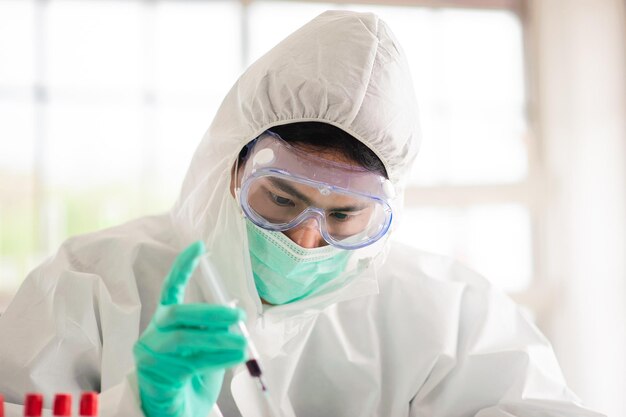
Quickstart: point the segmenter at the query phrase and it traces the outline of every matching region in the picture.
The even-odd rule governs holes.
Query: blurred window
[[[110,226],[141,215],[166,211],[175,200],[193,152],[226,93],[243,69],[284,37],[324,10],[342,8],[375,12],[388,22],[408,55],[420,107],[424,142],[407,190],[407,210],[398,238],[422,249],[447,254],[461,259],[509,291],[525,291],[537,270],[533,257],[532,200],[528,195],[533,163],[525,111],[523,25],[513,1],[476,1],[474,9],[463,8],[465,1],[446,1],[446,7],[432,8],[432,1],[406,6],[360,5],[313,2],[240,0],[200,1],[0,0],[0,259],[0,293],[13,293],[25,274],[69,236]]]
[[[192,155],[228,88],[236,79],[242,67],[240,5],[230,0],[201,2],[159,1],[0,0],[0,312],[4,294],[12,294],[29,270],[53,253],[61,242],[69,236],[111,226],[141,215],[163,212],[173,204]]]

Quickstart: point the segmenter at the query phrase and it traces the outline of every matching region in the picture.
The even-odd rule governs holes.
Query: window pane
[[[0,157],[0,297],[3,292],[12,291],[19,283],[31,265],[30,259],[35,245],[34,238],[33,221],[35,217],[34,204],[34,183],[33,176],[34,106],[31,101],[4,100],[0,99]]]
[[[46,158],[46,173],[49,186],[85,188],[100,184],[120,183],[126,184],[133,179],[138,179],[141,172],[143,156],[144,138],[142,133],[143,113],[139,103],[116,102],[97,104],[86,102],[80,103],[52,101],[47,118],[48,135],[45,146]]]
[[[241,43],[240,10],[238,2],[228,1],[194,2],[180,2],[168,1],[156,3],[155,80],[157,88],[161,91],[183,92],[208,95],[214,93],[215,87],[219,90],[212,98],[221,100],[241,72]]]
[[[46,115],[47,136],[42,148],[45,158],[43,165],[45,184],[45,202],[41,208],[43,221],[40,232],[45,246],[51,251],[70,235],[91,231],[128,220],[138,214],[143,206],[142,171],[145,162],[142,154],[150,145],[142,133],[144,115],[139,103],[113,102],[109,103],[71,102],[52,100]]]
[[[7,173],[7,172],[25,174],[30,174],[34,157],[34,105],[31,99],[4,99],[0,95],[0,171]]]
[[[487,103],[500,103],[504,105],[522,105],[524,99],[523,82],[521,23],[511,12],[497,11],[443,10],[439,16],[442,53],[441,57],[444,82],[443,97],[451,102],[460,101]]]
[[[209,125],[214,109],[198,106],[171,103],[157,106],[155,117],[155,165],[156,169],[155,184],[160,190],[160,198],[163,202],[165,208],[170,208],[178,195],[193,154]]]
[[[26,0],[5,0],[0,2],[0,89],[8,87],[21,87],[33,85],[34,77],[34,2]]]
[[[105,91],[123,91],[141,86],[142,75],[143,37],[142,2],[128,1],[101,1],[51,0],[47,6],[47,14],[45,40],[47,80],[52,88],[87,88]]]
[[[429,114],[423,118],[423,140],[421,149],[412,172],[412,184],[421,185],[462,185],[515,182],[523,180],[527,174],[527,150],[525,136],[525,122],[520,113],[516,114],[492,107],[468,107],[451,110],[446,114]]]
[[[394,232],[396,239],[426,251],[448,255],[468,265],[482,274],[493,283],[508,291],[519,291],[529,287],[532,275],[531,232],[529,213],[524,207],[513,204],[504,205],[474,206],[467,208],[413,208],[405,210],[400,228]]]
[[[34,219],[35,215],[34,202],[32,192],[33,186],[32,177],[24,174],[12,175],[10,187],[6,183],[6,173],[1,173],[0,180],[4,201],[0,202],[0,299],[3,292],[13,292],[21,282],[24,276],[33,265],[31,259],[33,255],[35,246]]]
[[[527,160],[525,107],[521,23],[512,13],[503,11],[472,11],[447,10],[432,14],[436,24],[435,37],[437,52],[433,61],[438,68],[434,78],[420,75],[420,68],[424,63],[415,68],[418,97],[422,85],[431,84],[430,95],[422,102],[424,146],[413,173],[413,182],[422,185],[503,183],[521,181],[526,177],[528,168]]]

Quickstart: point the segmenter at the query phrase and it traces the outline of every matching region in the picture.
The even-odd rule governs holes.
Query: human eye
[[[350,214],[342,212],[332,212],[331,214],[330,212],[330,217],[339,222],[346,222],[353,218],[354,216]]]
[[[281,196],[270,191],[269,190],[269,195],[272,201],[277,205],[283,207],[291,207],[295,206],[295,204],[291,199]]]

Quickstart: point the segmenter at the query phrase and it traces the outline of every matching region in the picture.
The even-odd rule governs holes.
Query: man
[[[419,145],[413,89],[404,56],[386,25],[372,14],[327,11],[294,33],[252,65],[240,78],[225,99],[193,159],[179,199],[169,215],[144,218],[119,227],[67,240],[55,257],[31,273],[0,322],[0,390],[10,402],[19,402],[26,391],[58,392],[94,389],[102,392],[103,415],[148,416],[261,415],[243,367],[230,368],[246,359],[246,342],[232,327],[245,319],[258,351],[273,401],[286,414],[292,409],[297,416],[519,416],[598,416],[580,406],[566,386],[548,342],[508,299],[472,272],[444,258],[424,254],[391,242],[392,230],[400,224],[403,185]],[[215,304],[205,277],[191,272],[204,252],[241,310]],[[337,148],[331,145],[344,139],[351,145]]]

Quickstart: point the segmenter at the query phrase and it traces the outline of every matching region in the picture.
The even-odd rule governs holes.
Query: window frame
[[[542,298],[537,295],[545,291],[543,259],[544,250],[541,239],[547,201],[548,187],[542,180],[542,175],[545,171],[538,144],[538,112],[535,105],[537,93],[534,81],[535,77],[531,63],[534,57],[534,34],[529,30],[528,5],[525,0],[390,0],[386,1],[366,0],[332,2],[339,7],[343,5],[375,5],[432,8],[449,8],[511,11],[518,17],[522,26],[523,46],[524,82],[526,93],[525,111],[529,136],[528,147],[528,175],[524,180],[516,183],[494,185],[408,186],[406,190],[405,204],[409,207],[466,207],[478,204],[518,203],[527,208],[531,219],[532,253],[532,276],[530,286],[524,291],[510,295],[537,312],[542,306],[533,301]],[[48,253],[53,249],[46,231],[50,230],[51,224],[46,224],[45,207],[48,200],[45,184],[46,168],[44,154],[46,143],[44,128],[45,118],[44,109],[49,101],[49,86],[45,84],[45,50],[46,0],[34,0],[34,82],[30,94],[34,107],[34,147],[36,151],[33,157],[33,197],[37,252]],[[241,68],[248,66],[250,44],[249,24],[250,20],[249,7],[260,0],[232,0],[239,4],[241,40]],[[155,107],[155,91],[147,89],[143,92],[142,105],[148,108]],[[156,7],[157,1],[142,2],[144,8]],[[299,3],[328,3],[323,0],[300,0]],[[147,25],[144,30],[154,29]],[[149,38],[155,34],[144,34]]]

